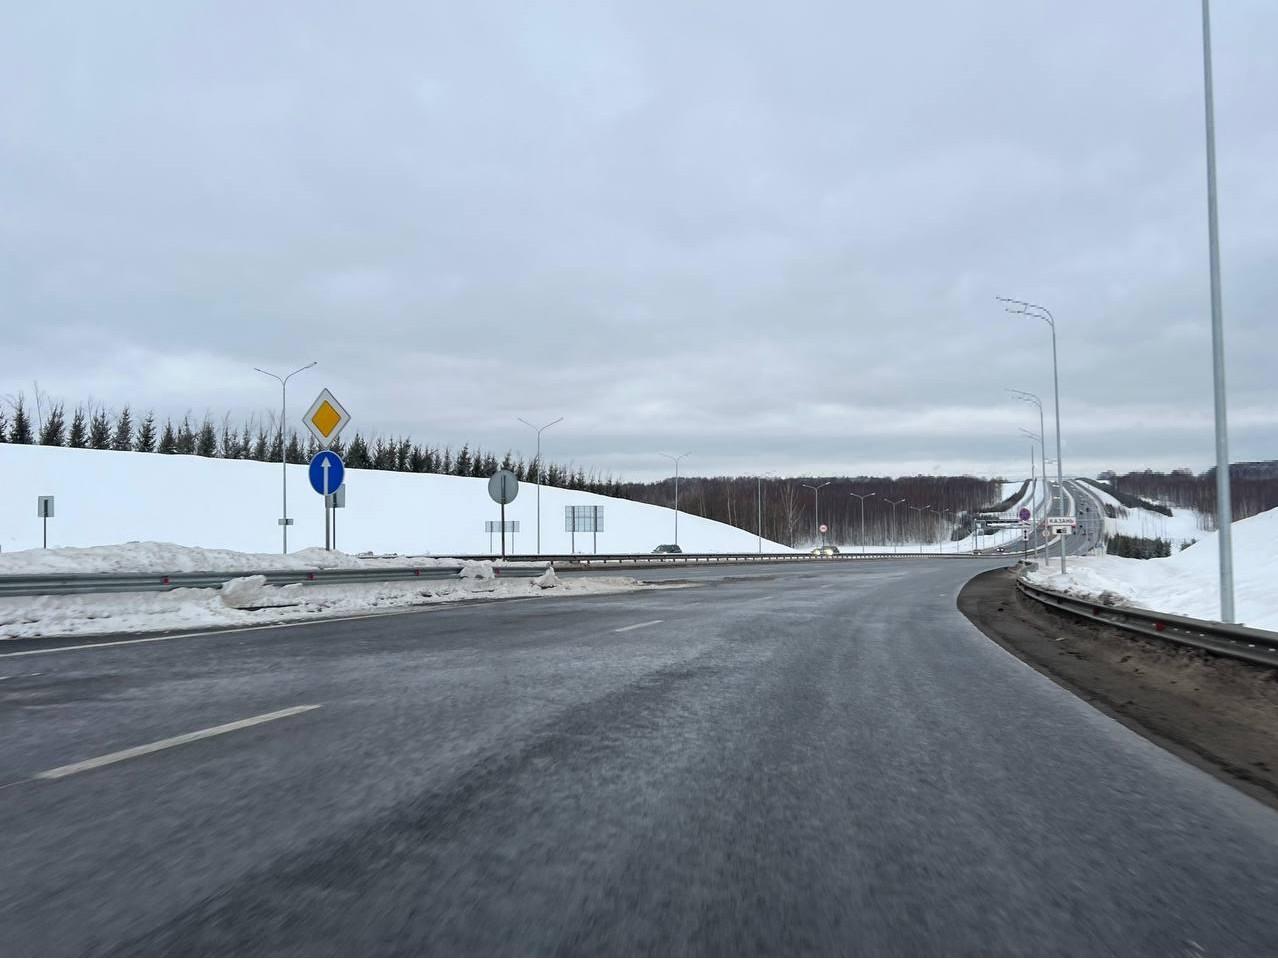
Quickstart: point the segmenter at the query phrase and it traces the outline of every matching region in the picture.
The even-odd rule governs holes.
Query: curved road
[[[997,953],[1247,954],[1278,948],[1278,814],[1113,722],[992,644],[955,610],[958,588],[988,561],[911,561],[689,572],[703,585],[626,595],[497,603],[367,619],[57,652],[30,644],[0,652],[0,953],[446,953]]]

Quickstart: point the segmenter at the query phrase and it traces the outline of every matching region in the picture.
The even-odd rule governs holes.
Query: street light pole
[[[1040,445],[1041,456],[1043,461],[1042,476],[1045,486],[1044,501],[1044,519],[1046,518],[1048,501],[1047,485],[1048,481],[1047,464],[1045,452],[1045,437],[1046,437],[1041,398],[1032,392],[1010,388],[1004,388],[1022,401],[1033,404],[1038,410],[1040,421],[1040,431],[1037,437]],[[1048,562],[1047,541],[1045,533],[1041,533],[1043,541],[1044,563]],[[1058,422],[1058,469],[1059,467],[1059,420]],[[1064,569],[1064,559],[1062,554],[1062,572]],[[1063,486],[1061,508],[1063,509]],[[1064,551],[1064,536],[1061,540]]]
[[[1231,481],[1228,444],[1225,365],[1217,208],[1214,106],[1211,53],[1209,0],[1202,0],[1204,78],[1210,285],[1212,321],[1212,343],[1215,431],[1219,585],[1221,617],[1222,622],[1231,623],[1235,621],[1233,570]]]
[[[921,507],[909,506],[907,508],[920,514],[920,519],[922,513],[930,509],[930,505]],[[919,555],[923,555],[923,543],[920,539],[919,548]]]
[[[1000,301],[1011,304],[1017,308],[1005,307],[1008,312],[1039,318],[1048,324],[1051,331],[1053,366],[1055,420],[1058,476],[1058,516],[1063,515],[1064,501],[1062,451],[1060,420],[1059,385],[1056,328],[1054,318],[1046,307],[1024,301],[998,297]],[[1066,539],[1063,534],[1060,538],[1061,546],[1061,572],[1066,573]]]
[[[861,516],[861,552],[865,554],[865,517],[864,508],[866,499],[875,496],[875,492],[864,494],[860,494],[853,492],[848,495],[856,497],[860,500]]]
[[[820,533],[819,506],[819,490],[826,486],[831,485],[832,481],[828,481],[814,486],[809,484],[800,484],[805,488],[810,489],[814,491],[814,506],[816,531],[821,537],[821,545],[824,545],[824,535]]]
[[[684,452],[676,456],[669,454],[661,453],[660,455],[669,459],[674,463],[675,471],[674,504],[674,545],[678,547],[678,518],[679,514],[678,501],[679,477],[679,464],[682,458],[692,454],[689,452]]]
[[[758,553],[762,554],[763,507],[762,490],[762,480],[764,476],[773,476],[771,472],[757,475],[757,511]]]
[[[541,555],[540,530],[540,496],[543,474],[543,466],[540,451],[540,441],[542,432],[563,421],[563,416],[539,427],[519,416],[518,420],[536,431],[536,449],[537,475],[536,482],[537,491],[536,502],[536,554]]]
[[[287,541],[287,531],[290,524],[287,509],[287,446],[285,440],[285,425],[287,421],[286,411],[287,407],[286,395],[287,383],[292,376],[318,365],[316,360],[282,377],[278,375],[260,368],[253,368],[257,371],[273,378],[280,382],[282,390],[282,401],[280,425],[281,458],[282,476],[282,516],[278,522],[282,530],[282,551],[285,556],[288,552]]]
[[[899,533],[895,517],[895,510],[897,505],[905,502],[905,497],[894,501],[885,497],[884,501],[892,505],[892,534],[894,544],[900,545]]]

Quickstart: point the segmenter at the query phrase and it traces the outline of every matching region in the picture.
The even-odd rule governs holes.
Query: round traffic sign
[[[322,495],[335,493],[342,485],[344,481],[344,465],[340,456],[330,450],[323,450],[316,454],[311,460],[308,471],[308,477],[311,485],[316,492]]]
[[[1030,520],[1032,515],[1031,511],[1025,507],[1020,508],[1018,515],[1021,522],[1026,522]]]
[[[518,479],[511,470],[499,470],[490,479],[488,485],[489,495],[494,502],[504,505],[513,502],[517,495],[519,486]]]
[[[824,534],[824,533],[828,532],[828,525],[822,523],[819,527],[819,531]]]

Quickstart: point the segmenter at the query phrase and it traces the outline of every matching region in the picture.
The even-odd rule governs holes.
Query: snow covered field
[[[494,579],[491,563],[474,563],[456,581],[400,582],[369,584],[267,586],[261,576],[232,578],[219,589],[180,589],[159,593],[99,594],[0,599],[0,640],[57,636],[86,636],[112,633],[238,627],[366,614],[393,608],[418,607],[474,600],[613,593],[668,587],[648,586],[630,577],[608,576],[559,579],[550,569],[537,578]]]
[[[1207,534],[1202,527],[1202,518],[1195,510],[1178,507],[1170,507],[1173,515],[1169,517],[1153,510],[1126,507],[1111,495],[1086,483],[1079,483],[1089,496],[1115,509],[1116,517],[1105,517],[1105,534],[1110,535],[1118,534],[1144,538],[1156,538],[1171,541],[1174,550],[1179,549],[1182,544],[1203,538]]]
[[[1108,556],[1074,559],[1065,575],[1041,569],[1026,575],[1030,580],[1041,585],[1077,595],[1097,598],[1108,592],[1129,605],[1210,620],[1219,618],[1217,533],[1200,534],[1199,542],[1167,558],[1139,560]],[[1236,614],[1241,623],[1260,628],[1278,631],[1278,508],[1233,524]]]
[[[49,521],[49,546],[94,546],[142,541],[178,543],[256,553],[280,552],[280,465],[199,457],[0,444],[0,471],[5,495],[0,503],[0,548],[5,553],[41,545],[41,522],[36,515],[36,496],[55,494],[55,517]],[[337,511],[337,545],[347,553],[370,551],[436,555],[488,553],[491,543],[483,522],[500,519],[498,507],[488,497],[486,479],[366,470],[347,471],[347,508]],[[674,510],[587,493],[544,487],[541,493],[542,551],[549,553],[570,553],[573,538],[563,530],[565,505],[603,505],[605,532],[598,534],[599,552],[650,552],[657,544],[673,542]],[[324,522],[321,497],[310,489],[305,466],[288,466],[289,515],[296,519],[288,537],[291,551],[323,546]],[[755,551],[759,543],[753,533],[681,512],[678,541],[686,552]],[[535,550],[536,486],[522,483],[516,501],[507,508],[507,519],[521,522],[521,529],[508,544],[510,551]],[[577,533],[576,552],[591,552],[593,536]],[[787,547],[764,540],[764,551],[785,552]]]

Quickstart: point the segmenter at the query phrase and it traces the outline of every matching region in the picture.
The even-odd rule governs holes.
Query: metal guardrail
[[[26,575],[0,575],[0,597],[165,591],[180,588],[215,588],[234,578],[262,575],[269,585],[365,583],[414,579],[455,579],[462,568],[460,564],[452,566],[397,566],[327,569],[160,573],[65,573]],[[815,556],[809,553],[645,554],[583,554],[509,555],[504,559],[490,554],[449,557],[461,561],[493,561],[496,576],[537,576],[549,566],[562,570],[615,569],[769,562],[837,562],[891,559],[944,559],[990,558],[971,554],[903,553],[843,553],[830,556]]]
[[[236,578],[261,575],[269,585],[369,583],[415,579],[440,580],[457,578],[462,568],[461,564],[452,566],[417,566],[320,569],[161,573],[77,573],[0,576],[0,597],[167,591],[180,588],[214,588]],[[545,571],[546,563],[534,566],[505,564],[493,567],[498,577],[526,575],[535,576]]]
[[[975,557],[972,553],[921,553],[852,552],[818,556],[810,553],[765,553],[744,552],[736,553],[545,554],[538,556],[533,554],[507,555],[506,562],[549,562],[557,568],[622,566],[627,565],[636,567],[674,565],[734,564],[768,562],[837,562],[891,559],[953,559],[990,558],[985,553]],[[463,561],[498,560],[500,556],[472,554],[454,557]]]
[[[1264,666],[1278,667],[1278,633],[1245,626],[1208,621],[1134,607],[1116,606],[1047,589],[1018,578],[1017,587],[1023,594],[1046,605],[1092,621]]]

